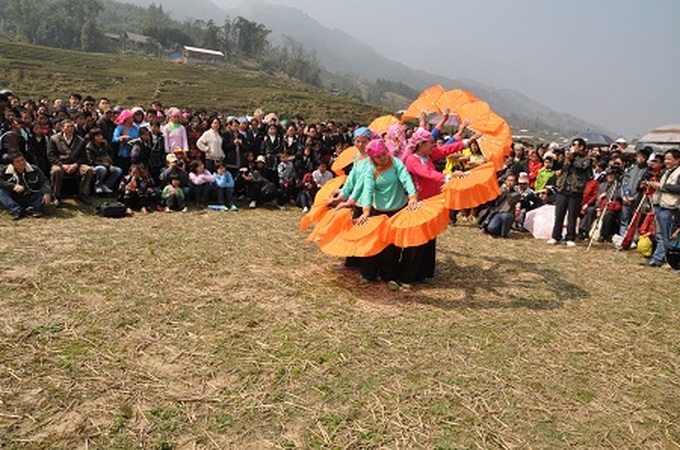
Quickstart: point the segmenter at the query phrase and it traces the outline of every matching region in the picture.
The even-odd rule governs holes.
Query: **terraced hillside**
[[[51,98],[65,97],[74,90],[95,96],[107,96],[115,103],[127,105],[146,104],[154,100],[189,108],[198,107],[238,114],[251,112],[258,107],[287,116],[299,113],[309,120],[333,119],[343,121],[351,120],[368,121],[385,112],[382,109],[353,100],[335,96],[289,78],[269,76],[260,72],[177,63],[161,59],[122,55],[85,53],[37,46],[0,39],[0,86],[10,88],[23,98],[37,98],[45,94]]]

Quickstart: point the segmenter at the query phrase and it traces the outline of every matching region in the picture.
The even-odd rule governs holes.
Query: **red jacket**
[[[404,162],[407,169],[411,175],[418,194],[418,200],[423,200],[437,195],[441,192],[441,188],[445,181],[445,175],[435,169],[434,162],[447,156],[453,153],[460,152],[464,146],[462,141],[458,141],[451,144],[434,148],[431,156],[426,161],[416,154],[410,154]]]

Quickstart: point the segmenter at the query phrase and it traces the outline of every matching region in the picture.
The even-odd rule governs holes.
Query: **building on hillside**
[[[104,35],[111,43],[119,48],[121,52],[138,53],[160,57],[162,56],[162,45],[157,40],[152,37],[130,32],[124,32],[120,34],[114,33],[105,33]]]
[[[222,65],[226,63],[226,58],[224,53],[220,51],[188,46],[183,46],[183,61],[186,63],[200,63],[218,65]]]

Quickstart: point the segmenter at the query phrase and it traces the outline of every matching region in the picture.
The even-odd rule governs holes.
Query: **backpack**
[[[126,216],[126,208],[124,204],[117,201],[103,202],[98,208],[98,214],[103,217],[112,218],[121,218]]]

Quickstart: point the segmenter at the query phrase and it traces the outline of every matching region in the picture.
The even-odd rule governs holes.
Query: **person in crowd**
[[[303,175],[300,185],[300,188],[297,202],[302,209],[302,213],[307,213],[310,209],[312,205],[314,197],[316,193],[317,189],[317,185],[314,178],[313,173],[308,172]]]
[[[539,171],[544,167],[544,163],[541,158],[538,152],[534,150],[529,152],[527,159],[528,172],[529,182],[529,188],[535,188],[536,182],[538,175]]]
[[[529,175],[526,173],[520,173],[517,179],[517,190],[520,195],[520,200],[517,206],[517,213],[512,228],[519,231],[524,231],[524,223],[527,212],[535,209],[543,205],[543,203],[540,198],[535,192],[534,190],[529,187],[530,179]]]
[[[562,231],[565,216],[567,220],[566,246],[575,247],[577,219],[586,183],[592,172],[592,162],[585,152],[586,148],[585,140],[578,138],[572,140],[570,149],[567,153],[564,164],[558,176],[556,184],[557,188],[555,212],[555,220],[551,239],[546,242],[550,245],[554,245],[561,241],[563,236]]]
[[[215,116],[210,123],[210,129],[206,130],[197,141],[197,147],[204,155],[206,169],[212,172],[216,172],[217,164],[221,164],[224,159],[223,144],[221,133],[222,124],[219,118]]]
[[[312,173],[312,176],[316,189],[320,188],[333,178],[333,172],[328,171],[326,162],[320,162],[317,167]]]
[[[501,190],[500,196],[496,199],[487,216],[482,228],[486,232],[492,236],[497,236],[503,238],[508,238],[513,223],[515,219],[515,212],[521,199],[521,195],[517,189],[517,179],[514,175],[510,175],[506,179],[505,183]]]
[[[114,163],[126,173],[132,163],[133,144],[139,137],[139,128],[135,125],[132,112],[127,109],[120,113],[116,121],[117,125],[114,131],[112,142],[118,148],[114,155]]]
[[[16,152],[9,155],[10,164],[0,166],[0,203],[9,211],[11,219],[16,221],[25,216],[36,217],[42,217],[44,205],[49,205],[51,200],[51,188],[49,180],[39,168],[28,163],[22,153]]]
[[[187,212],[188,208],[186,206],[184,189],[182,188],[180,178],[175,172],[168,177],[169,181],[167,185],[163,188],[161,197],[166,210],[164,211],[169,212],[176,211]]]
[[[195,160],[190,163],[189,168],[190,191],[193,200],[199,209],[207,207],[214,181],[215,181],[213,175],[208,171],[203,163],[199,160]]]
[[[276,206],[281,210],[285,209],[285,206],[291,199],[295,197],[296,184],[295,179],[295,168],[293,163],[295,156],[290,154],[284,149],[279,156],[279,163],[277,167],[277,171],[279,188],[279,198]]]
[[[597,215],[596,213],[599,193],[600,183],[597,178],[590,178],[586,183],[583,194],[579,214],[580,220],[578,234],[578,239],[583,240],[587,240]]]
[[[97,128],[93,128],[88,135],[88,141],[85,148],[87,156],[88,162],[95,174],[95,194],[110,194],[114,192],[116,185],[122,174],[122,169],[113,164],[112,151],[110,145],[104,138],[103,132]]]
[[[544,190],[549,186],[555,186],[555,172],[553,169],[553,163],[555,158],[555,154],[549,151],[544,154],[542,166],[537,172],[534,187],[534,192],[540,192]]]
[[[128,215],[132,215],[135,210],[138,210],[145,214],[153,210],[155,193],[154,189],[153,180],[149,173],[141,166],[134,164],[130,167],[128,174],[121,180],[120,187],[120,193],[123,198],[123,202],[126,207],[126,211]]]
[[[185,196],[183,197],[187,197],[189,193],[189,178],[183,164],[173,153],[166,154],[166,166],[159,176],[160,181],[158,194],[159,192],[159,195],[162,190],[170,181],[170,176],[176,175],[180,182],[180,187],[184,190]]]
[[[644,264],[650,267],[659,267],[664,264],[670,240],[670,237],[673,232],[673,217],[677,214],[680,207],[680,149],[672,149],[665,152],[664,157],[664,164],[666,169],[659,181],[649,181],[647,184],[652,188],[656,190],[653,197],[653,201],[656,225],[656,247],[654,252],[650,261]]]
[[[232,174],[235,178],[245,162],[245,156],[247,153],[245,143],[243,136],[239,131],[239,123],[235,118],[229,122],[222,136],[222,141],[224,158],[223,162],[227,168]],[[254,160],[254,152],[253,154],[253,162]]]
[[[49,163],[47,155],[47,150],[49,139],[44,133],[43,127],[39,124],[35,123],[32,128],[33,134],[28,138],[27,151],[27,159],[30,164],[38,167],[44,174],[49,173]]]
[[[606,172],[605,181],[599,184],[599,190],[597,202],[596,217],[600,222],[598,242],[609,242],[614,234],[618,231],[619,218],[621,211],[622,201],[619,178],[620,170],[616,168],[609,168]]]
[[[232,211],[239,211],[234,201],[234,191],[235,183],[231,174],[222,163],[218,163],[216,171],[213,176],[217,190],[217,196],[218,204],[223,205]]]
[[[620,226],[618,232],[619,236],[625,236],[632,217],[643,196],[643,186],[640,184],[647,174],[648,168],[647,161],[651,154],[651,150],[645,147],[637,151],[635,158],[635,162],[626,169],[621,180],[621,194],[622,204],[620,218]]]
[[[270,169],[275,169],[278,162],[278,156],[283,150],[283,138],[278,133],[278,128],[276,125],[272,124],[267,127],[267,133],[262,142],[260,149],[260,155],[264,155],[266,159],[266,167]]]
[[[277,186],[278,178],[276,171],[270,169],[266,166],[267,162],[264,155],[259,155],[255,160],[255,168],[251,170],[247,170],[244,176],[246,183],[247,195],[250,201],[248,206],[252,209],[257,207],[258,204],[262,204],[278,198],[278,190]]]
[[[48,143],[48,160],[51,166],[50,173],[54,202],[57,206],[61,200],[61,190],[64,176],[75,176],[79,178],[78,200],[87,205],[91,204],[90,193],[93,174],[92,168],[88,164],[87,154],[85,148],[85,140],[75,134],[75,124],[69,120],[64,120],[61,125],[61,132],[52,136]]]
[[[104,139],[109,143],[113,142],[113,136],[117,125],[114,120],[114,110],[109,106],[103,109],[101,116],[99,120],[95,126],[100,129],[104,135]]]
[[[187,132],[185,126],[180,123],[180,121],[182,114],[178,108],[173,107],[168,110],[168,121],[162,128],[162,132],[165,141],[164,143],[165,147],[168,152],[174,152],[175,149],[180,149],[186,153],[189,151],[189,147],[187,137]]]

